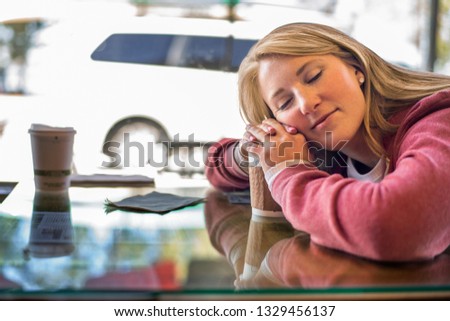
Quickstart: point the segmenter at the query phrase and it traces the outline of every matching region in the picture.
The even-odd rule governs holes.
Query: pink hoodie
[[[442,91],[423,99],[406,111],[398,113],[391,118],[392,122],[400,125],[396,134],[384,140],[386,148],[391,156],[389,174],[379,183],[360,181],[337,174],[330,174],[313,167],[301,165],[284,169],[274,180],[272,186],[272,195],[281,206],[286,217],[296,229],[304,231],[311,235],[311,240],[318,244],[375,260],[394,261],[417,260],[429,259],[443,252],[450,244],[450,171],[448,166],[450,159],[450,91]],[[207,165],[206,174],[212,185],[222,189],[240,188],[248,188],[248,179],[230,165],[229,160],[217,167],[212,166],[211,160],[224,158],[227,147],[235,141],[225,139],[211,149],[215,152]]]

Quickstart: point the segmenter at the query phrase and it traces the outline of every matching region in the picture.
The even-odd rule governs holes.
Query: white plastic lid
[[[72,132],[76,133],[76,132],[73,127],[57,127],[41,124],[31,124],[31,128],[29,129],[29,133],[34,132]]]

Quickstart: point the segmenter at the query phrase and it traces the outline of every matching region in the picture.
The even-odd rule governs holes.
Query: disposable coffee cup
[[[35,189],[43,191],[62,191],[67,189],[70,185],[70,177],[72,165],[73,153],[74,136],[76,132],[72,127],[55,127],[33,123],[29,131],[31,142],[34,173]]]

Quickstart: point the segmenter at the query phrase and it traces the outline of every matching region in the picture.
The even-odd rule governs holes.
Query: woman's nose
[[[310,113],[314,112],[320,103],[320,98],[315,92],[311,91],[304,91],[300,92],[298,91],[297,97],[298,107],[303,115],[306,115]]]

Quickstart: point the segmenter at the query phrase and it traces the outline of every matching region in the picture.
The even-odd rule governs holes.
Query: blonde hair
[[[366,111],[363,122],[365,139],[369,147],[379,156],[386,154],[384,149],[372,128],[377,128],[382,137],[395,132],[397,127],[388,122],[388,117],[401,109],[410,106],[422,98],[439,91],[450,87],[450,77],[429,72],[414,71],[391,64],[357,41],[339,30],[324,25],[308,23],[292,23],[277,28],[263,38],[253,46],[241,64],[238,72],[239,98],[241,113],[245,120],[252,124],[260,123],[265,117],[273,117],[270,110],[264,101],[259,91],[258,79],[259,63],[262,59],[279,55],[297,56],[320,55],[331,54],[340,58],[363,73],[365,81],[362,87],[366,103]]]

